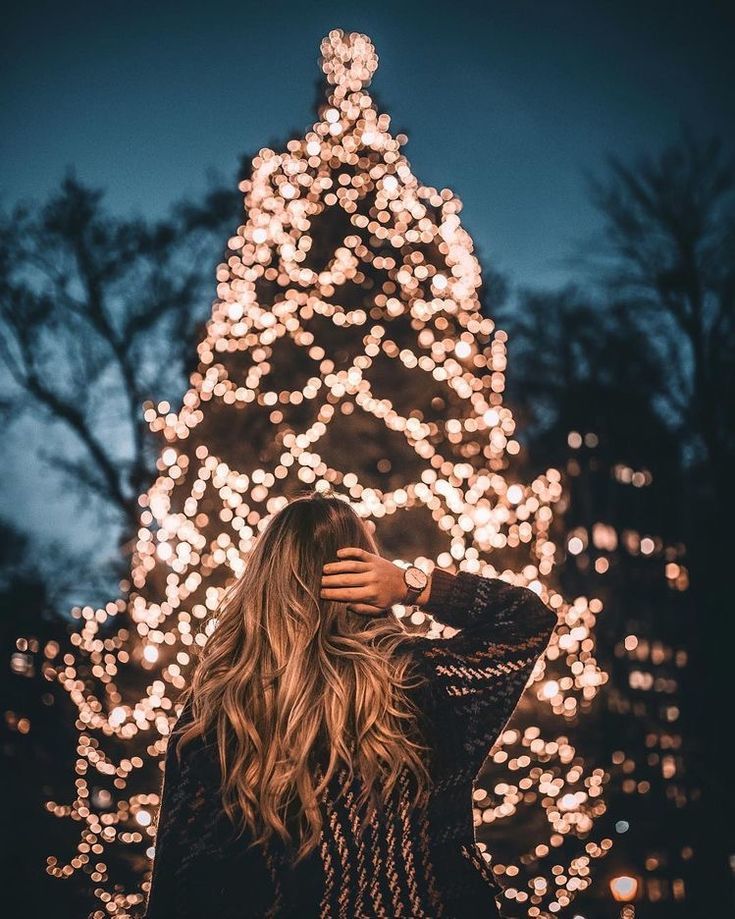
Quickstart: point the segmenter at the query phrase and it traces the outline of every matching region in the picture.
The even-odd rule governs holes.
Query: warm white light
[[[114,708],[110,714],[109,722],[112,727],[117,727],[125,721],[126,717],[126,710],[121,706],[119,706]]]
[[[508,501],[514,505],[519,503],[523,500],[524,492],[523,487],[517,484],[513,484],[508,488],[507,493]]]
[[[638,880],[631,876],[622,875],[614,878],[610,881],[610,888],[614,898],[618,902],[630,902],[636,899],[638,888]]]
[[[584,544],[582,540],[578,537],[572,537],[568,542],[568,549],[569,553],[573,555],[577,555],[581,553],[584,548]]]

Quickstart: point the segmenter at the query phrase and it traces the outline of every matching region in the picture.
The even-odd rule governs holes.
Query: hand
[[[338,561],[326,563],[323,567],[320,598],[347,603],[349,609],[361,614],[372,615],[382,612],[394,605],[403,601],[408,589],[403,576],[403,569],[386,559],[358,547],[343,547],[337,550]]]

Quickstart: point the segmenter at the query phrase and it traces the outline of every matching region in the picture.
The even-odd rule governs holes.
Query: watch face
[[[419,588],[423,589],[426,585],[427,581],[427,575],[419,569],[415,567],[412,567],[406,570],[405,577],[406,583],[413,588]]]

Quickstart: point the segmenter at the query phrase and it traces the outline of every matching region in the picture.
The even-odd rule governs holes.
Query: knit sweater
[[[500,915],[495,900],[502,892],[474,841],[472,814],[472,784],[488,753],[510,717],[556,624],[556,616],[533,590],[467,572],[453,573],[435,568],[425,609],[443,624],[462,630],[449,638],[432,639],[414,635],[400,647],[410,652],[417,670],[428,679],[411,691],[421,714],[421,730],[430,749],[429,768],[434,785],[424,807],[409,808],[415,790],[413,773],[404,774],[386,805],[360,838],[356,831],[355,800],[360,791],[357,777],[349,784],[344,768],[334,777],[321,802],[323,825],[319,846],[296,867],[289,864],[281,842],[248,848],[244,835],[236,843],[218,800],[219,768],[211,752],[192,744],[183,747],[180,767],[169,743],[166,757],[151,885],[145,919],[283,919],[373,919],[489,919]],[[184,707],[174,732],[185,724],[191,711]]]

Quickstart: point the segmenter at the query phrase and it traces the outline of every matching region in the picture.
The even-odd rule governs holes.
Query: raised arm
[[[448,744],[461,754],[466,768],[476,774],[514,710],[537,662],[547,645],[557,621],[556,615],[531,588],[515,586],[497,578],[490,578],[467,572],[452,573],[435,568],[428,589],[428,598],[419,597],[421,608],[430,613],[441,623],[462,630],[452,637],[438,639],[420,638],[411,642],[412,648],[431,685],[439,728]]]
[[[487,637],[502,634],[504,642],[519,642],[536,639],[546,646],[558,618],[531,588],[512,585],[499,578],[491,578],[463,571],[455,574],[436,567],[424,592],[418,599],[420,606],[443,624],[462,631],[470,641],[478,634]],[[441,643],[448,648],[450,639]]]
[[[497,578],[490,578],[467,572],[453,573],[435,568],[428,586],[418,598],[419,605],[442,623],[462,630],[450,639],[409,638],[405,645],[429,681],[438,731],[443,747],[462,760],[463,768],[476,773],[519,700],[536,663],[548,643],[557,621],[556,616],[531,588],[515,586]],[[337,549],[338,560],[324,565],[320,597],[346,603],[355,611],[369,615],[380,614],[393,604],[403,602],[406,591],[402,570],[388,560],[355,546]]]

